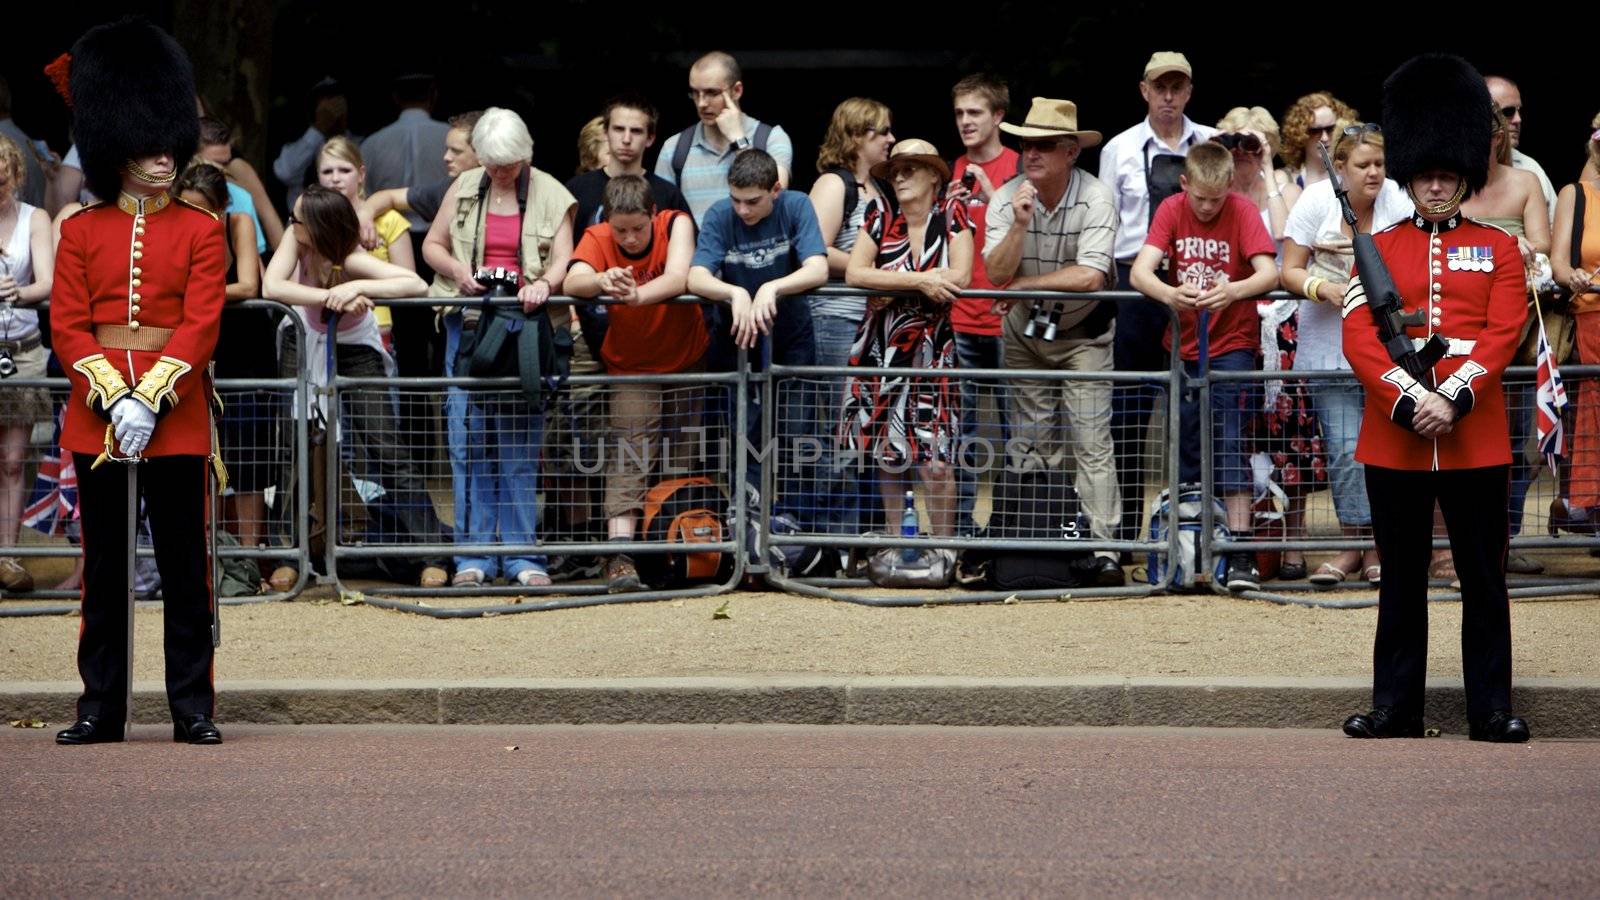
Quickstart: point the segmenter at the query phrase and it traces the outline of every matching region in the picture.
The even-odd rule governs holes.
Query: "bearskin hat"
[[[194,74],[186,53],[171,36],[142,17],[129,17],[88,30],[71,49],[70,84],[74,140],[78,148],[88,188],[102,200],[114,200],[120,193],[123,167],[128,160],[169,152],[180,169],[197,150],[199,133]]]
[[[1383,116],[1382,123],[1385,139],[1385,163],[1389,176],[1405,187],[1415,176],[1433,168],[1460,174],[1466,183],[1468,196],[1482,188],[1487,180],[1493,128],[1492,100],[1482,75],[1461,57],[1445,54],[1426,54],[1412,58],[1395,70],[1384,83]]]

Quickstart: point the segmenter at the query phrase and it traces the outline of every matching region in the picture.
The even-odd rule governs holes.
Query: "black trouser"
[[[173,718],[198,713],[214,715],[211,624],[213,596],[209,577],[207,527],[208,506],[206,460],[202,456],[151,457],[137,466],[138,486],[143,496],[162,584],[166,688]],[[85,562],[78,663],[85,690],[78,703],[79,716],[96,715],[115,721],[124,721],[127,686],[127,555],[130,538],[127,493],[128,464],[108,462],[93,470],[94,455],[75,453]]]
[[[1445,521],[1462,593],[1462,655],[1468,714],[1471,722],[1482,722],[1494,711],[1511,709],[1511,638],[1505,568],[1509,542],[1507,503],[1509,487],[1509,466],[1431,472],[1393,470],[1367,464],[1365,472],[1376,543],[1383,567],[1374,655],[1374,706],[1393,706],[1406,716],[1422,714],[1427,654],[1427,571],[1431,554],[1432,514],[1436,499]]]

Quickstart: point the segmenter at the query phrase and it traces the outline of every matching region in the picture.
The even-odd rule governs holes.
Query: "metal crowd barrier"
[[[258,299],[228,308],[271,310],[289,321],[279,337],[299,348],[292,377],[218,381],[225,403],[275,419],[239,429],[223,417],[224,456],[273,494],[272,512],[255,525],[256,546],[219,548],[219,558],[274,559],[296,567],[296,583],[286,592],[223,599],[228,605],[292,599],[313,579],[361,593],[366,604],[445,619],[721,594],[756,576],[785,591],[874,606],[996,602],[1016,598],[1117,598],[1170,589],[1170,574],[1122,586],[1022,591],[960,589],[863,594],[860,574],[805,576],[785,571],[794,551],[828,553],[935,549],[1026,552],[1064,550],[1062,541],[986,537],[980,530],[993,509],[995,483],[1025,427],[1014,398],[1023,385],[1052,394],[1146,390],[1158,397],[1150,434],[1121,435],[1122,443],[1142,448],[1129,469],[1143,476],[1137,523],[1119,509],[1120,531],[1071,542],[1071,549],[1172,559],[1178,554],[1178,528],[1158,542],[1147,528],[1158,493],[1179,487],[1179,395],[1194,391],[1204,412],[1217,385],[1245,382],[1255,395],[1280,386],[1357,395],[1342,414],[1360,416],[1359,389],[1348,372],[1206,372],[1190,377],[1175,350],[1165,370],[1130,372],[1003,368],[952,370],[942,376],[848,366],[752,366],[741,351],[734,371],[632,376],[601,375],[580,346],[571,377],[547,383],[548,409],[531,416],[518,378],[397,378],[337,341],[317,343],[288,306]],[[884,506],[869,474],[879,463],[846,450],[838,436],[844,387],[854,378],[904,378],[949,378],[983,415],[976,445],[986,445],[985,461],[962,475],[969,456],[959,451],[955,466],[969,502],[955,537],[902,536],[899,521],[872,521]],[[516,583],[422,589],[413,580],[421,562],[474,556],[507,575],[506,562],[547,555],[655,557],[678,549],[664,541],[606,539],[604,497],[608,476],[627,471],[634,464],[648,487],[660,475],[707,477],[726,504],[724,540],[694,547],[731,560],[718,578],[688,587],[608,593],[604,581],[531,587]],[[1287,550],[1326,551],[1365,546],[1365,539],[1339,535],[1325,487],[1314,480],[1294,491],[1307,510],[1306,525],[1293,534],[1212,539],[1212,503],[1202,503],[1199,580],[1204,589],[1218,553]],[[649,432],[692,436],[692,452],[668,460],[665,448],[652,457],[649,442],[622,442],[609,421],[610,401],[649,389],[663,400],[663,424]],[[1563,494],[1539,462],[1519,457],[1528,488],[1515,551],[1600,548],[1596,534],[1540,535],[1549,498]],[[1028,464],[1075,471],[1084,442],[1064,417],[1027,432]],[[1317,600],[1308,582],[1271,582],[1243,597],[1334,608],[1373,605],[1374,596]],[[1512,577],[1514,598],[1600,592],[1600,578],[1572,576]],[[1529,439],[1532,369],[1508,371],[1508,412],[1521,450]],[[59,537],[0,549],[0,556],[81,557],[77,546]],[[1033,301],[1088,299],[1128,302],[1140,294],[985,291],[982,295]],[[472,465],[521,465],[533,459],[537,488],[470,474]],[[502,529],[536,489],[533,540],[506,540],[481,525]],[[1574,400],[1600,388],[1600,367],[1568,366],[1562,371]],[[12,378],[0,382],[0,390],[50,389],[58,418],[67,380]],[[484,299],[384,300],[390,306],[483,308]],[[75,613],[77,605],[0,606],[0,616]],[[1211,452],[1201,452],[1202,490],[1209,501],[1219,478]],[[51,440],[34,440],[28,474],[45,462]],[[1201,419],[1201,448],[1210,448],[1217,424],[1207,412]],[[421,408],[429,421],[416,433],[399,410]],[[73,595],[44,589],[4,599],[49,600]],[[882,294],[832,286],[813,293],[857,297]],[[1268,431],[1256,449],[1271,460],[1277,439]],[[323,549],[313,554],[313,518],[322,519]],[[745,446],[756,409],[761,411],[756,447]],[[1568,448],[1576,440],[1575,401],[1568,411]],[[1457,599],[1447,585],[1435,584],[1431,600]],[[1106,502],[1079,495],[1087,511]],[[472,491],[487,486],[497,492],[486,500]],[[681,297],[669,302],[699,306],[699,298]],[[493,605],[470,603],[480,597],[503,598]],[[450,478],[429,474],[448,462]],[[313,480],[324,494],[313,509]],[[555,306],[591,302],[558,297]],[[457,521],[476,509],[486,519]]]
[[[518,377],[396,378],[332,374],[323,390],[330,406],[338,409],[339,441],[327,442],[327,571],[341,590],[360,590],[366,604],[438,618],[460,618],[702,596],[734,590],[745,575],[746,506],[739,488],[745,481],[745,455],[737,451],[737,436],[743,434],[748,385],[741,372],[632,375],[579,374],[594,367],[586,347],[572,348],[573,374],[553,383],[547,378],[544,411],[533,414]],[[605,537],[606,517],[595,497],[612,477],[629,473],[649,486],[657,480],[653,472],[713,481],[725,502],[725,540],[694,545],[697,552],[720,553],[732,563],[714,582],[691,586],[608,593],[605,582],[524,586],[511,577],[510,564],[531,565],[537,556],[628,554],[637,560],[683,550],[668,541],[612,541]],[[374,430],[394,394],[444,391],[445,446],[427,446],[422,453],[452,459],[451,503],[437,503],[421,513],[384,513],[390,524],[355,535],[344,528],[355,504],[340,502],[341,448],[384,443],[359,437]],[[477,561],[488,577],[483,584],[437,588],[353,583],[348,574],[359,561],[410,558],[409,571],[426,562]],[[672,412],[639,447],[614,431],[607,419],[612,400],[652,391]],[[391,468],[367,478],[369,493],[401,494],[401,506],[433,500],[396,482],[417,477]],[[385,305],[521,309],[516,299],[430,299],[385,301]],[[514,604],[444,606],[417,602],[420,598],[517,597]],[[493,476],[494,467],[525,466],[532,459],[538,488]],[[656,435],[669,441],[674,433],[689,443],[687,458],[662,459]],[[731,434],[718,434],[711,420],[719,409],[731,410]],[[418,539],[417,519],[439,518],[434,540]],[[492,539],[496,529],[520,536],[539,534],[535,541]],[[557,296],[549,302],[556,307],[592,302]],[[337,367],[337,344],[325,359],[307,363]],[[698,306],[705,301],[685,296],[669,302]],[[504,585],[494,585],[495,571],[506,576]],[[446,520],[456,539],[444,537]]]
[[[1244,384],[1250,407],[1246,415],[1259,429],[1245,434],[1245,454],[1255,456],[1250,472],[1217,471],[1215,454],[1201,454],[1205,495],[1214,496],[1219,474],[1229,483],[1249,482],[1253,502],[1265,508],[1253,513],[1252,534],[1213,540],[1213,508],[1208,502],[1203,509],[1203,571],[1211,572],[1218,555],[1232,552],[1267,553],[1358,550],[1372,546],[1370,531],[1364,536],[1340,535],[1339,503],[1349,505],[1348,484],[1339,485],[1338,435],[1347,433],[1351,452],[1363,410],[1361,387],[1350,371],[1210,371],[1193,380],[1204,396],[1200,408],[1208,411],[1211,391],[1219,384]],[[1570,400],[1564,416],[1567,458],[1561,462],[1559,484],[1537,451],[1533,415],[1535,367],[1509,367],[1504,378],[1507,418],[1513,445],[1509,517],[1512,529],[1511,552],[1600,549],[1600,534],[1557,534],[1549,512],[1552,502],[1567,495],[1561,485],[1578,476],[1571,472],[1578,398],[1600,389],[1600,366],[1569,365],[1560,370]],[[1260,591],[1245,591],[1241,596],[1280,603],[1337,608],[1376,606],[1376,585],[1368,587],[1357,568],[1337,599],[1316,599],[1320,590],[1306,579],[1265,581]],[[1513,599],[1600,594],[1600,573],[1585,575],[1508,575],[1509,594]],[[1291,506],[1299,503],[1305,524],[1278,534],[1261,535],[1260,522],[1286,523]],[[1460,590],[1447,580],[1430,580],[1430,601],[1459,601]],[[1328,462],[1323,472],[1288,474],[1288,468],[1319,456]],[[1221,422],[1207,412],[1203,425],[1202,447],[1209,447]],[[1360,480],[1360,464],[1352,462],[1361,506],[1365,507],[1365,485]],[[1449,541],[1437,528],[1432,546],[1449,550]],[[1266,409],[1269,389],[1279,391],[1275,411]],[[1557,561],[1553,553],[1535,554],[1548,569]],[[1307,415],[1309,420],[1296,423],[1291,419]],[[1278,425],[1287,433],[1270,433]]]
[[[824,552],[847,549],[867,554],[920,550],[995,551],[1166,554],[1176,553],[1178,534],[1174,528],[1162,542],[1150,537],[1143,514],[1132,530],[1144,539],[1116,539],[1123,512],[1117,462],[1111,447],[1113,391],[1142,387],[1156,392],[1160,411],[1159,454],[1140,453],[1130,467],[1142,473],[1141,512],[1162,489],[1177,482],[1177,456],[1172,451],[1182,365],[1175,346],[1165,370],[1146,372],[1011,368],[950,370],[947,376],[978,396],[977,407],[994,406],[1000,438],[978,436],[967,445],[983,452],[982,461],[958,447],[951,463],[956,476],[976,480],[969,526],[982,528],[993,514],[996,484],[1003,473],[1055,468],[1071,475],[1092,533],[1072,542],[985,536],[903,536],[898,522],[886,521],[870,535],[858,527],[843,527],[829,507],[853,488],[828,472],[830,459],[843,453],[845,461],[830,468],[856,469],[858,486],[886,470],[869,452],[840,451],[838,438],[826,430],[801,453],[778,434],[775,423],[788,421],[796,397],[840,397],[852,379],[931,380],[904,368],[776,366],[750,377],[760,385],[765,406],[780,413],[763,419],[765,445],[775,448],[773,465],[763,469],[762,522],[789,514],[799,520],[782,533],[762,529],[762,558],[775,546],[820,548]],[[890,596],[860,594],[855,589],[875,588],[867,579],[846,571],[844,577],[792,577],[778,570],[767,574],[767,582],[796,593],[873,606],[906,606],[994,602],[1015,599],[1098,599],[1145,596],[1169,586],[1171,566],[1160,577],[1114,587],[1081,586],[1043,589],[962,589],[959,585],[931,594],[903,589]],[[1135,292],[1071,293],[989,290],[967,294],[1023,301],[1094,300],[1124,302],[1145,299]],[[1056,406],[1053,421],[1033,421],[1021,410],[1023,390],[1033,393],[1027,409]],[[824,425],[839,429],[840,404],[812,401]],[[880,498],[868,487],[854,492],[860,510],[877,514]],[[831,296],[871,296],[878,292],[826,289]],[[922,503],[920,521],[929,522],[932,510]],[[1144,447],[1146,435],[1137,434],[1129,441]],[[1078,431],[1101,431],[1098,436],[1079,437]],[[1103,352],[1109,370],[1110,345]],[[966,516],[958,501],[957,519]]]
[[[296,566],[296,582],[287,590],[218,598],[224,606],[290,600],[299,594],[309,581],[308,492],[303,478],[296,478],[308,459],[306,418],[287,415],[297,396],[306,396],[305,370],[291,376],[247,379],[216,379],[215,388],[224,405],[218,428],[224,459],[229,465],[232,484],[228,493],[237,509],[244,484],[262,488],[262,503],[271,495],[267,513],[244,520],[261,538],[252,546],[217,546],[218,563],[228,560],[276,560]],[[0,547],[0,557],[82,559],[72,498],[62,494],[63,487],[75,493],[75,484],[62,485],[62,476],[70,458],[59,449],[60,424],[71,386],[65,377],[29,378],[11,377],[0,381],[0,397],[11,391],[42,390],[49,392],[51,418],[34,422],[22,475],[25,493],[22,534],[32,536],[41,525],[50,532],[40,540]],[[300,329],[300,322],[287,305],[265,299],[229,303],[228,310],[263,311],[281,315],[291,329]],[[0,607],[0,616],[76,614],[78,603]],[[26,592],[4,592],[6,600],[45,601],[79,597],[78,590],[37,589]],[[216,498],[211,515],[221,531],[229,524],[223,514],[227,499]],[[147,531],[136,549],[140,559],[154,559]],[[261,334],[260,340],[276,341],[276,333]],[[239,519],[230,522],[238,531]]]

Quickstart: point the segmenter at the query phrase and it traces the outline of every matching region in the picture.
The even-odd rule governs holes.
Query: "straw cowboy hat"
[[[939,154],[935,146],[929,142],[918,139],[904,139],[894,144],[888,159],[873,166],[869,172],[874,178],[887,179],[891,169],[895,163],[909,161],[921,163],[934,169],[941,174],[943,180],[948,181],[951,177],[951,171],[948,165]]]
[[[999,128],[1006,133],[1025,138],[1076,137],[1083,148],[1089,148],[1099,145],[1103,135],[1097,131],[1079,130],[1076,105],[1072,101],[1035,97],[1027,116],[1022,125],[1013,125],[1007,122],[1001,122]]]

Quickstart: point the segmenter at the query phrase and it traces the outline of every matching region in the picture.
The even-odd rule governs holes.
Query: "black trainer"
[[[1260,575],[1255,563],[1253,554],[1243,552],[1230,554],[1225,576],[1225,588],[1234,592],[1260,589]]]

